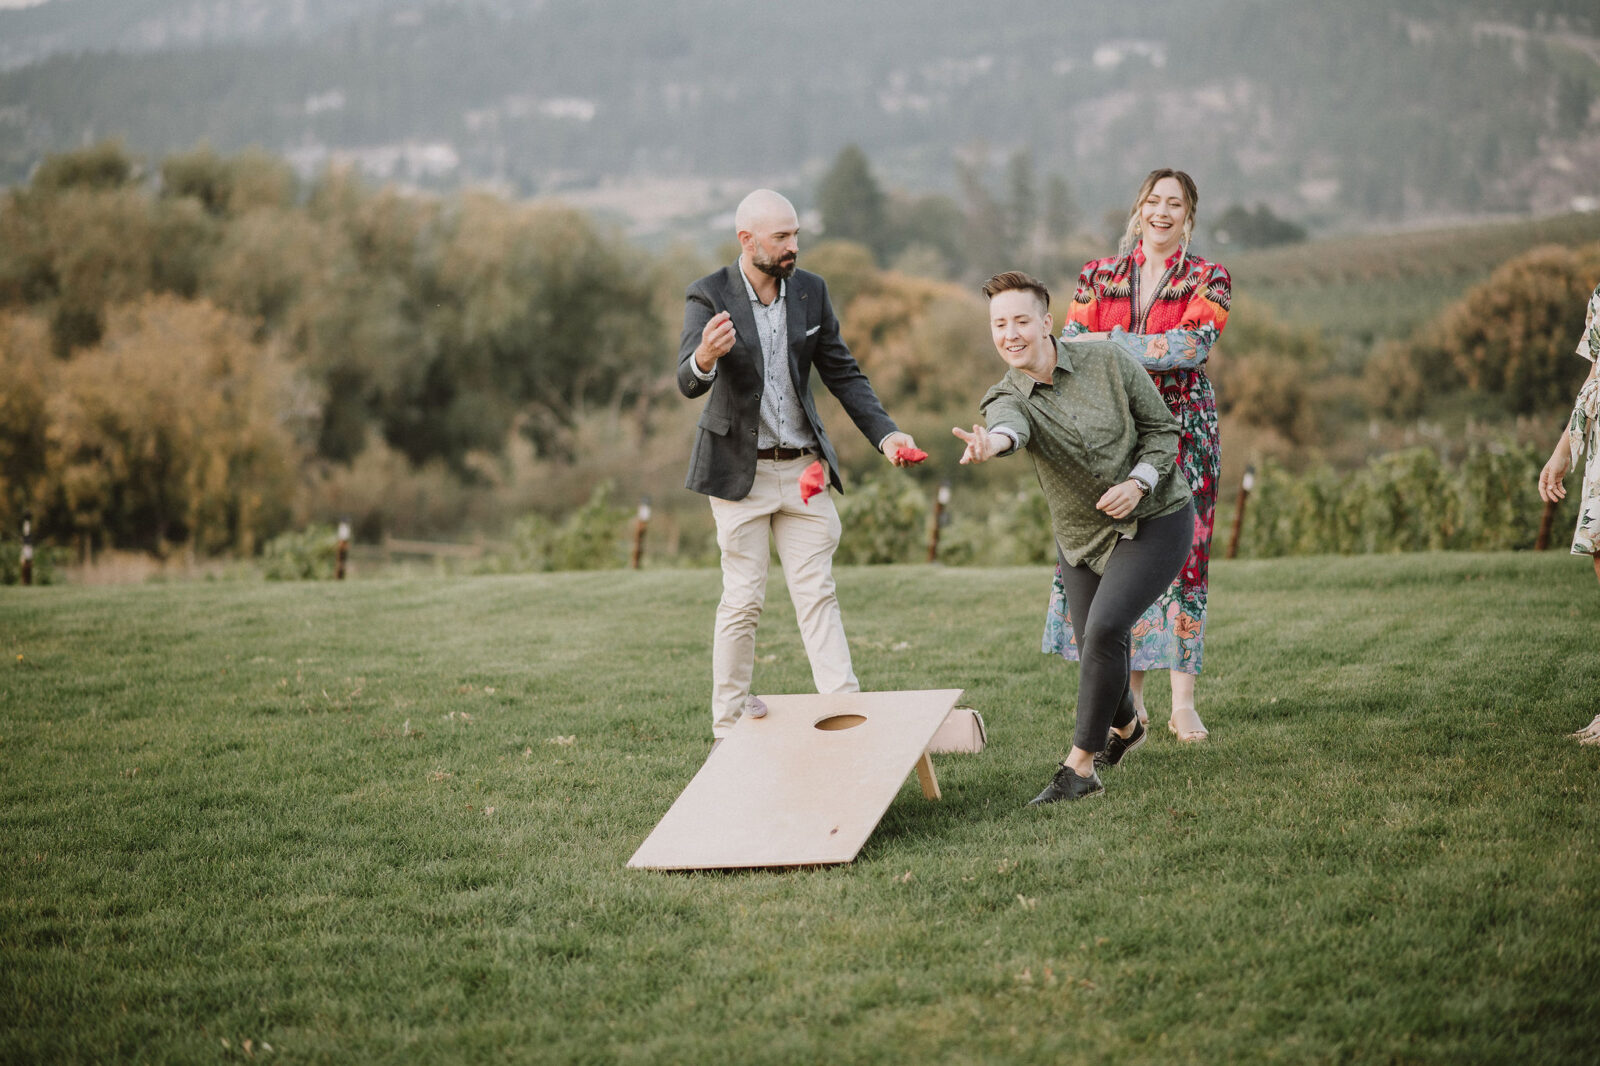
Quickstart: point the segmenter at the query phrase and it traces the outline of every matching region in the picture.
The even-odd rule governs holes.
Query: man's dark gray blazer
[[[698,423],[685,486],[692,491],[729,500],[744,499],[754,482],[761,399],[764,388],[764,361],[755,319],[738,263],[696,280],[688,289],[677,376],[682,393],[692,399],[711,392]],[[795,390],[819,444],[834,488],[843,491],[836,455],[818,416],[808,383],[812,368],[873,446],[897,429],[842,339],[825,283],[818,275],[798,270],[787,280],[788,364]],[[737,336],[731,350],[715,364],[715,378],[709,383],[697,377],[691,367],[707,321],[727,309]]]

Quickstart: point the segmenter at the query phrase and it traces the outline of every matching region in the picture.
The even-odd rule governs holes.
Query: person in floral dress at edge
[[[1170,670],[1173,704],[1168,728],[1179,740],[1196,742],[1209,736],[1195,706],[1195,680],[1201,669],[1210,553],[1220,461],[1220,448],[1214,391],[1203,367],[1228,317],[1232,286],[1227,270],[1189,252],[1198,199],[1195,181],[1184,171],[1158,168],[1146,177],[1133,204],[1118,254],[1084,265],[1062,334],[1062,339],[1108,339],[1117,342],[1145,366],[1182,429],[1177,466],[1193,490],[1196,515],[1193,548],[1177,579],[1132,628],[1130,688],[1141,720],[1148,721],[1143,698],[1144,671],[1156,669]],[[1068,616],[1058,559],[1041,649],[1076,662],[1079,648]]]
[[[1577,354],[1591,363],[1589,375],[1580,389],[1567,427],[1539,476],[1540,495],[1546,502],[1558,502],[1567,495],[1563,481],[1577,457],[1587,455],[1579,502],[1579,515],[1571,551],[1575,554],[1592,556],[1596,578],[1600,580],[1600,453],[1600,382],[1600,288],[1596,288],[1589,302],[1585,326],[1576,350]],[[1583,744],[1600,746],[1600,713],[1588,725],[1570,736]]]

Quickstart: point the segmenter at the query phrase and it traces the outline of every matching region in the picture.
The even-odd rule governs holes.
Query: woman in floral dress
[[[1182,741],[1200,741],[1208,735],[1194,705],[1195,678],[1201,670],[1210,554],[1220,457],[1215,397],[1204,366],[1229,313],[1231,281],[1225,269],[1188,252],[1198,198],[1193,178],[1181,171],[1160,168],[1145,178],[1131,211],[1118,254],[1084,265],[1062,335],[1064,340],[1106,338],[1120,343],[1147,368],[1182,429],[1177,466],[1193,490],[1197,516],[1192,551],[1177,579],[1132,629],[1130,685],[1141,719],[1148,720],[1142,697],[1145,670],[1169,669],[1173,704],[1168,729]],[[1068,614],[1058,565],[1047,614],[1042,650],[1077,661],[1078,651]]]
[[[1568,425],[1539,477],[1540,495],[1546,502],[1557,502],[1565,497],[1564,478],[1576,457],[1587,455],[1579,502],[1579,514],[1571,553],[1592,556],[1596,577],[1600,580],[1600,287],[1590,299],[1584,330],[1576,350],[1577,354],[1591,363],[1590,372],[1577,397]],[[1600,745],[1600,713],[1589,725],[1571,735],[1582,744]]]

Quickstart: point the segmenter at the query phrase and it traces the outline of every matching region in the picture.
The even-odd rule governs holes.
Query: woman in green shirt
[[[1070,617],[1080,643],[1081,671],[1073,746],[1048,786],[1031,803],[1036,805],[1103,794],[1096,768],[1115,765],[1146,738],[1129,691],[1130,628],[1179,573],[1193,539],[1194,513],[1190,490],[1175,465],[1181,428],[1143,367],[1114,341],[1080,341],[1067,346],[1053,339],[1048,289],[1026,273],[1008,271],[986,282],[992,340],[1009,370],[980,403],[987,424],[952,431],[967,443],[961,462],[966,465],[1025,450],[1031,456],[1048,504]]]

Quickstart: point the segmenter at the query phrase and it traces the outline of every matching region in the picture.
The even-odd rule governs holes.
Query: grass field
[[[1107,777],[1105,799],[1027,810],[1067,743],[1077,669],[1036,652],[1048,570],[842,569],[839,582],[859,675],[868,689],[961,687],[991,725],[985,754],[935,757],[945,798],[927,803],[911,778],[853,865],[805,870],[674,875],[625,870],[623,865],[706,756],[713,571],[653,571],[313,584],[208,583],[0,590],[0,1058],[10,1062],[1228,1062],[1593,1062],[1600,1028],[1600,751],[1561,738],[1600,710],[1599,596],[1586,560],[1548,555],[1430,555],[1215,563],[1202,707],[1214,740],[1192,748],[1158,735]],[[776,573],[758,649],[758,690],[808,691],[810,675]]]

